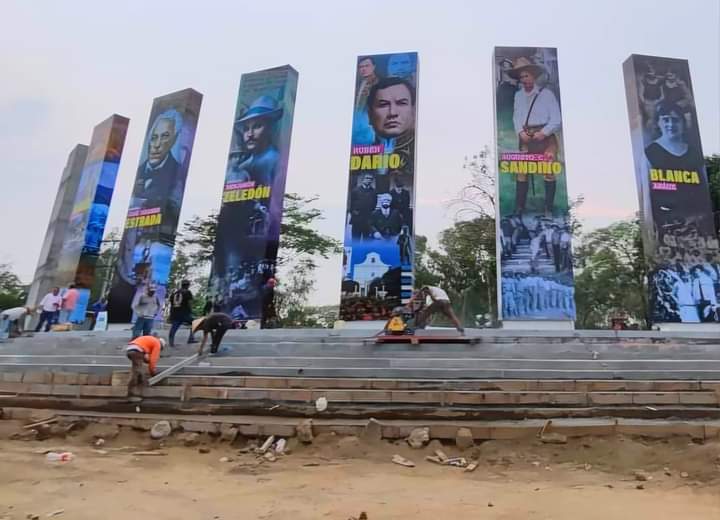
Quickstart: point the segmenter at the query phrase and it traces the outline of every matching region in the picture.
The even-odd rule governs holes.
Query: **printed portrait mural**
[[[575,315],[572,250],[572,229],[569,213],[557,52],[555,48],[525,47],[496,47],[494,52],[495,122],[498,167],[497,196],[499,213],[497,222],[500,311],[503,320],[573,320]]]
[[[719,322],[718,297],[720,293],[720,252],[713,216],[688,62],[684,60],[660,57],[632,55],[623,64],[636,176],[641,214],[644,251],[649,270],[649,304],[652,321],[656,323],[688,323]]]
[[[298,79],[298,73],[289,65],[242,75],[240,83],[219,217],[210,287],[215,309],[225,312],[237,320],[259,319],[264,327],[275,316],[273,303],[277,257],[289,152]]]
[[[380,320],[388,317],[392,308],[410,300],[413,284],[414,218],[415,192],[415,143],[417,108],[418,54],[405,53],[359,56],[357,60],[346,220],[345,224],[341,295],[340,318],[346,320]]]
[[[154,99],[131,197],[108,303],[109,318],[111,322],[130,322],[132,318],[131,303],[137,291],[143,291],[149,285],[153,287],[162,302],[165,296],[178,223],[193,146],[202,98],[201,94],[190,88]]]

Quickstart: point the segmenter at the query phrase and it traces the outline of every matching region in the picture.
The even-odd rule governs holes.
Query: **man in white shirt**
[[[513,125],[519,140],[519,151],[528,153],[545,155],[547,161],[555,160],[558,150],[558,141],[556,135],[561,129],[561,116],[560,107],[556,97],[550,89],[536,86],[537,78],[546,73],[545,69],[523,56],[514,61],[513,68],[508,73],[512,78],[518,80],[521,87],[515,94],[513,116]],[[527,174],[517,174],[516,179],[516,212],[522,213],[525,209],[528,190],[528,181]],[[545,216],[552,216],[556,185],[555,175],[546,175],[544,179],[545,195]]]
[[[59,294],[59,287],[54,287],[51,292],[46,294],[41,301],[39,305],[41,312],[40,319],[34,331],[38,333],[45,323],[45,332],[48,332],[53,324],[57,322],[59,310],[62,304],[62,298]]]
[[[420,291],[420,295],[426,298],[428,297],[432,300],[431,304],[420,311],[417,320],[418,328],[424,328],[428,319],[435,313],[440,312],[449,318],[453,323],[460,334],[464,336],[464,329],[452,308],[449,297],[443,289],[433,286],[424,286]]]

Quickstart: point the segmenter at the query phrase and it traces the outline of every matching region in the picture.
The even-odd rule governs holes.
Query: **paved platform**
[[[498,329],[468,330],[469,344],[376,344],[374,335],[365,330],[278,329],[274,330],[235,330],[228,333],[218,354],[197,365],[184,368],[181,374],[194,375],[415,379],[472,379],[647,380],[720,380],[720,340],[714,332],[606,331],[510,331]],[[128,368],[123,348],[129,338],[129,330],[116,330],[101,333],[87,332],[40,333],[32,337],[14,339],[0,344],[0,372],[48,370],[105,374]],[[168,356],[161,359],[160,368],[167,368],[195,352],[195,345],[182,345],[168,351]],[[431,335],[448,335],[448,329],[425,331]],[[179,341],[187,338],[187,329],[178,332]]]

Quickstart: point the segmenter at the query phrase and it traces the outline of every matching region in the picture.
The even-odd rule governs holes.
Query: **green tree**
[[[650,327],[645,286],[646,270],[640,233],[640,224],[638,218],[614,223],[609,226],[592,231],[584,236],[580,245],[575,251],[575,259],[577,267],[575,275],[575,296],[577,311],[576,327],[592,329],[608,327],[610,318],[616,314],[627,314],[629,318]]]
[[[415,288],[431,285],[437,285],[440,281],[440,275],[433,270],[430,265],[430,250],[427,244],[427,237],[420,235],[416,235],[415,240],[414,262],[415,274]]]
[[[113,274],[113,271],[118,257],[120,238],[120,230],[114,227],[101,242],[101,246],[100,253],[95,266],[95,274],[91,291],[90,300],[91,304],[108,293]]]
[[[0,264],[0,309],[5,309],[24,305],[26,297],[25,288],[16,274],[12,270],[11,264]]]
[[[342,251],[341,244],[336,240],[320,233],[313,227],[316,222],[323,218],[322,211],[312,206],[318,197],[307,197],[293,193],[285,193],[278,257],[278,285],[275,291],[275,306],[280,326],[310,326],[309,312],[306,308],[308,298],[314,284],[314,275],[317,257],[327,258]],[[182,272],[186,278],[194,282],[194,288],[200,292],[207,287],[207,272],[212,261],[217,227],[218,212],[213,212],[209,215],[204,217],[195,216],[186,222],[179,237],[177,252],[173,265],[177,262],[176,279]],[[197,285],[200,279],[204,284],[202,288]]]
[[[487,216],[482,216],[473,219],[455,222],[452,227],[440,232],[439,245],[438,250],[429,250],[427,254],[428,259],[427,263],[431,281],[447,290],[451,295],[455,308],[463,322],[473,324],[475,315],[488,313],[495,314],[496,288],[495,228],[494,219]]]

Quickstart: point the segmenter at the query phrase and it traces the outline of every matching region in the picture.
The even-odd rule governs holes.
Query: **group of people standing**
[[[572,267],[572,236],[570,226],[546,217],[536,216],[534,226],[528,227],[525,223],[521,214],[515,214],[502,218],[500,222],[502,254],[502,259],[511,259],[517,254],[519,243],[524,242],[529,244],[530,254],[529,273],[537,273],[540,260],[543,255],[553,262],[555,273],[569,271]]]
[[[59,287],[55,287],[43,297],[39,304],[40,318],[35,328],[35,332],[39,332],[43,327],[47,333],[54,324],[63,323],[69,323],[78,301],[79,293],[74,284],[70,284],[62,293]]]
[[[660,269],[652,275],[654,299],[654,319],[660,321],[689,323],[712,322],[720,322],[720,316],[718,302],[718,294],[720,294],[720,266],[716,263],[702,263],[686,268],[680,265]]]
[[[554,280],[531,274],[518,272],[514,273],[504,272],[502,276],[502,294],[503,316],[510,317],[521,317],[560,314],[567,317],[574,317],[575,313],[574,294],[574,286],[566,285]]]

